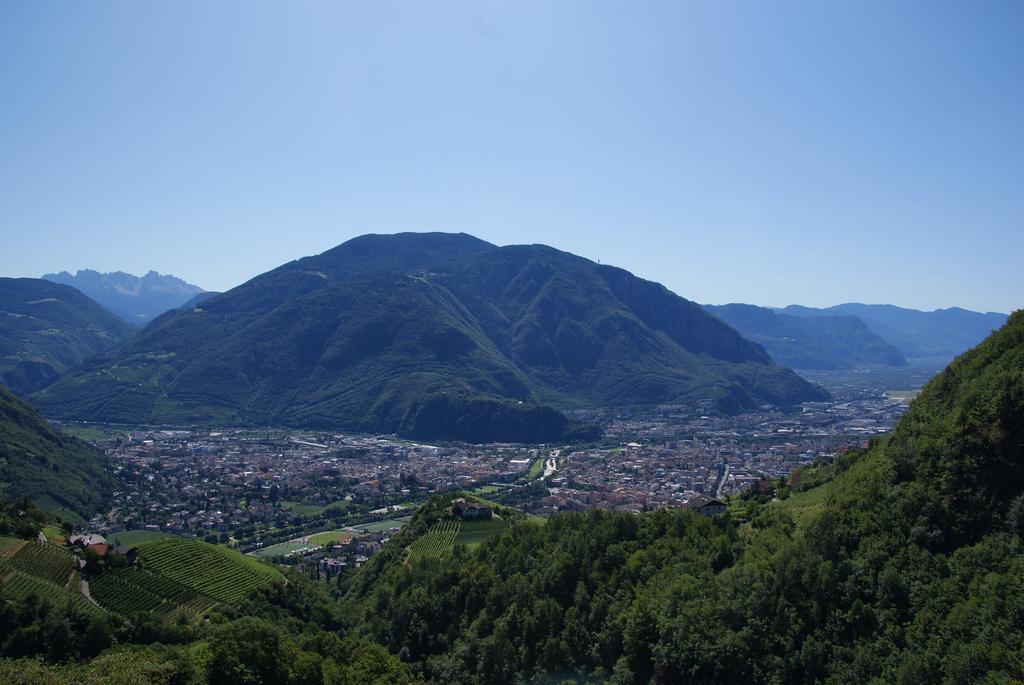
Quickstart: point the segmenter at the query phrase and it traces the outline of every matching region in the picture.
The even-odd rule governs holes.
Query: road
[[[716,488],[715,495],[715,499],[721,499],[722,490],[728,478],[730,468],[728,464],[726,464],[725,468]]]

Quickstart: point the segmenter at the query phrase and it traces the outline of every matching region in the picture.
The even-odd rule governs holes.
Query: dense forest
[[[0,494],[11,497],[26,495],[49,510],[61,513],[66,520],[84,520],[108,504],[114,482],[106,470],[106,456],[99,450],[79,439],[55,429],[30,406],[0,385]]]
[[[1024,313],[1017,312],[1003,328],[931,381],[892,434],[826,464],[815,465],[731,503],[730,512],[714,519],[683,510],[632,515],[601,512],[556,515],[542,522],[510,514],[511,527],[472,550],[459,546],[442,558],[407,555],[406,548],[447,513],[451,496],[434,498],[364,567],[335,585],[317,585],[294,573],[236,606],[216,609],[203,621],[178,623],[156,616],[88,618],[38,599],[7,600],[0,614],[0,678],[3,682],[326,683],[382,682],[537,683],[899,682],[904,683],[1016,682],[1024,678]],[[0,524],[30,534],[34,519],[16,506],[7,508]]]

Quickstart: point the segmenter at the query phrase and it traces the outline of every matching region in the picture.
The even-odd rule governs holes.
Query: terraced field
[[[455,539],[459,532],[461,522],[457,519],[446,518],[436,522],[429,530],[409,547],[408,561],[429,558],[439,558],[448,554],[453,547]]]
[[[22,572],[58,586],[63,587],[68,584],[75,566],[76,557],[65,549],[51,544],[34,540],[24,542],[16,552],[8,558],[0,560],[0,577],[12,570]]]
[[[4,598],[23,599],[31,595],[37,595],[58,604],[69,602],[82,611],[100,612],[98,608],[83,597],[78,590],[78,575],[75,571],[75,556],[61,547],[39,541],[0,537],[0,589]]]
[[[15,599],[23,599],[31,595],[35,595],[48,599],[57,605],[69,602],[79,610],[85,612],[97,613],[101,611],[77,591],[77,584],[71,589],[66,589],[16,569],[8,569],[3,575],[0,584],[4,597]]]
[[[199,613],[215,605],[216,600],[198,593],[184,585],[141,569],[129,569],[118,572],[101,574],[91,581],[90,588],[92,595],[101,605],[110,610],[125,615],[130,615],[140,612],[153,612],[168,613],[180,608]]]
[[[222,602],[233,603],[242,599],[252,590],[279,579],[281,575],[276,569],[232,550],[194,540],[176,539],[165,539],[142,544],[138,549],[138,564],[144,570],[189,589],[196,593]]]

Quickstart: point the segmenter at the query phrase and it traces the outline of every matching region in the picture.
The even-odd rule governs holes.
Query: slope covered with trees
[[[0,382],[22,396],[49,385],[67,370],[87,357],[109,350],[133,333],[131,328],[113,314],[74,288],[39,279],[17,278],[0,278]]]
[[[62,513],[65,518],[86,518],[106,507],[112,488],[112,480],[105,469],[107,459],[103,453],[77,438],[65,434],[54,428],[31,407],[0,386],[0,483],[6,496],[27,496],[45,508]]]
[[[878,440],[867,450],[852,450],[834,463],[799,471],[775,500],[745,502],[746,524],[726,516],[710,519],[683,510],[633,516],[596,512],[553,516],[544,527],[522,522],[470,552],[457,548],[452,556],[398,563],[387,548],[350,581],[347,592],[356,631],[388,646],[434,681],[482,683],[553,682],[568,675],[620,683],[675,682],[1009,682],[1021,677],[1024,662],[1024,441],[1024,313],[1017,312],[1003,329],[955,362],[927,386],[890,437]],[[415,521],[402,535],[414,536],[424,531]]]
[[[543,246],[497,247],[463,234],[403,234],[357,238],[322,254],[291,262],[192,308],[168,312],[121,348],[83,364],[60,383],[35,396],[43,410],[56,417],[127,422],[210,422],[328,427],[353,431],[390,432],[431,439],[546,441],[571,437],[579,430],[560,411],[576,407],[648,405],[666,402],[705,403],[707,410],[729,411],[822,398],[826,393],[773,362],[763,350],[685,299],[631,274]]]

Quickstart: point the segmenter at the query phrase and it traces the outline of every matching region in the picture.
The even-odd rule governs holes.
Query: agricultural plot
[[[411,515],[402,517],[354,526],[358,530],[366,532],[383,532],[393,528],[401,528],[411,520]]]
[[[463,521],[454,542],[456,544],[463,544],[470,548],[477,546],[491,537],[499,533],[509,527],[508,522],[500,518],[493,518],[488,520],[470,521]]]
[[[49,600],[56,604],[63,604],[67,601],[82,612],[97,612],[101,611],[87,600],[77,590],[77,586],[73,589],[65,589],[19,570],[7,570],[0,582],[4,598],[23,599],[31,595],[35,595]]]
[[[178,537],[173,534],[159,531],[139,530],[132,530],[118,532],[107,536],[109,541],[115,544],[130,547],[157,540]]]
[[[130,615],[140,612],[153,612],[168,613],[180,607],[199,613],[211,607],[217,602],[213,599],[202,595],[184,585],[141,569],[128,569],[123,571],[105,573],[98,576],[90,583],[90,589],[93,596],[101,605],[110,610],[125,615]]]
[[[26,541],[22,539],[7,537],[0,537],[0,565],[2,565],[3,561],[15,555],[26,543]]]
[[[280,573],[272,567],[232,550],[192,540],[176,539],[166,539],[142,544],[138,549],[138,557],[141,568],[218,601],[232,603],[239,601],[251,591],[280,578]]]
[[[414,542],[409,548],[408,561],[429,558],[440,558],[450,553],[460,529],[460,521],[456,519],[444,519],[435,523],[428,532]]]
[[[67,584],[75,565],[75,556],[66,550],[51,544],[37,541],[27,541],[17,552],[3,563],[2,572],[6,573],[11,570],[15,570],[61,587]]]

